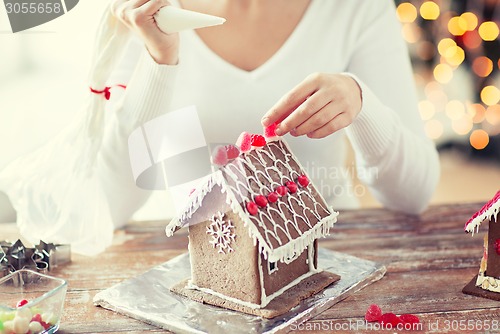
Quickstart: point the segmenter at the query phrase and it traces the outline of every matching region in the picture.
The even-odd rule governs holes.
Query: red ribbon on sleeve
[[[120,87],[125,89],[126,87],[126,85],[125,85],[117,84],[119,85],[107,86],[102,90],[98,90],[94,89],[91,87],[89,87],[91,92],[95,94],[103,94],[106,100],[109,100],[111,95],[110,90],[113,87]]]

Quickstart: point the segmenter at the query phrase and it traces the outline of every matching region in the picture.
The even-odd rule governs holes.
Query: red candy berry
[[[271,192],[268,196],[268,198],[267,198],[270,203],[274,203],[278,201],[279,196],[277,192]]]
[[[225,146],[224,146],[226,150],[227,154],[227,158],[228,160],[232,160],[238,157],[240,153],[239,149],[234,145],[227,145]]]
[[[276,189],[276,193],[280,196],[285,196],[288,192],[288,188],[284,186],[278,186]]]
[[[385,328],[395,329],[396,328],[398,324],[402,323],[398,316],[393,313],[384,313],[379,320],[379,323]]]
[[[261,135],[255,135],[255,134],[251,136],[251,145],[257,147],[261,147],[265,146],[266,142],[265,138]]]
[[[277,123],[273,123],[264,129],[264,134],[265,138],[270,138],[277,137],[277,135],[275,132],[276,129],[278,125]]]
[[[369,322],[378,322],[380,319],[382,315],[382,311],[380,307],[377,305],[376,304],[372,304],[367,310],[365,314],[365,320]]]
[[[17,303],[16,307],[19,308],[27,304],[28,302],[28,300],[24,299],[22,300],[21,300]]]
[[[297,182],[303,187],[307,187],[309,183],[309,180],[307,176],[305,175],[301,175],[297,178]]]
[[[294,193],[297,192],[297,188],[298,188],[296,183],[292,181],[287,181],[286,183],[286,187],[289,189],[290,193]]]
[[[252,215],[256,215],[258,212],[258,207],[256,203],[252,202],[248,202],[246,205],[247,211]]]
[[[405,324],[416,324],[420,322],[419,318],[416,316],[412,314],[404,314],[399,317],[399,319]]]
[[[212,164],[220,166],[224,166],[228,163],[228,159],[227,152],[224,146],[217,146],[214,150],[212,156],[211,161],[212,159]]]
[[[268,201],[266,197],[262,195],[259,195],[254,198],[256,204],[261,207],[265,207],[268,203]]]
[[[40,322],[40,323],[44,329],[45,330],[49,329],[51,326],[50,324],[43,321]]]
[[[42,318],[40,314],[38,313],[36,314],[32,317],[31,322],[36,322],[40,323],[42,322]]]
[[[236,143],[237,147],[238,145],[240,150],[242,152],[248,152],[251,150],[252,142],[251,136],[250,134],[246,132],[242,132],[239,137]]]

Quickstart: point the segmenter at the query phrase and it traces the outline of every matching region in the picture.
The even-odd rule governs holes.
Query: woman
[[[392,1],[345,0],[197,0],[170,1],[162,0],[116,0],[112,7],[116,16],[138,36],[130,46],[113,79],[114,83],[127,84],[127,88],[108,133],[104,147],[102,164],[103,177],[116,225],[124,223],[150,194],[137,189],[131,180],[129,170],[118,174],[118,166],[128,159],[124,138],[142,123],[170,110],[193,104],[197,106],[207,142],[234,142],[241,131],[260,133],[262,127],[280,121],[279,135],[289,134],[286,139],[320,190],[336,209],[357,206],[356,197],[361,191],[352,187],[351,176],[346,170],[346,136],[354,150],[359,178],[385,207],[411,213],[418,213],[425,209],[438,181],[439,163],[434,145],[426,138],[417,109],[417,102],[410,64]],[[171,34],[161,33],[152,17],[161,7],[171,5],[226,18],[227,22],[222,26]]]

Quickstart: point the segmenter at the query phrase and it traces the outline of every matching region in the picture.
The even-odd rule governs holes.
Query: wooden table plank
[[[312,326],[320,326],[326,323],[339,326],[363,320],[366,309],[372,303],[380,305],[385,312],[417,314],[421,319],[426,332],[433,330],[441,333],[462,331],[446,327],[464,320],[473,320],[482,325],[500,318],[500,303],[462,294],[461,290],[477,272],[482,252],[482,238],[487,228],[473,237],[463,232],[463,226],[471,214],[481,207],[482,203],[457,204],[434,206],[420,216],[412,216],[383,209],[371,209],[347,211],[342,212],[331,236],[320,241],[320,246],[382,263],[387,266],[388,272],[383,279],[358,292],[306,323]],[[72,263],[56,269],[51,274],[68,280],[69,286],[61,328],[61,333],[159,333],[164,331],[143,323],[94,306],[91,301],[96,293],[124,280],[138,275],[157,265],[187,251],[187,236],[185,231],[181,231],[172,238],[165,238],[164,233],[165,221],[133,223],[116,232],[113,246],[97,258],[74,255]],[[14,240],[19,236],[15,224],[0,224],[0,239]],[[474,332],[483,332],[476,327]],[[297,329],[297,333],[306,332]]]

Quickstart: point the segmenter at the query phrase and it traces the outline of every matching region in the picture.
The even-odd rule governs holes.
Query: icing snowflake
[[[212,222],[207,229],[206,233],[212,236],[212,240],[208,242],[215,248],[219,247],[218,253],[233,252],[234,250],[230,245],[235,239],[234,227],[230,220],[224,221],[224,213],[218,212],[209,220]]]

